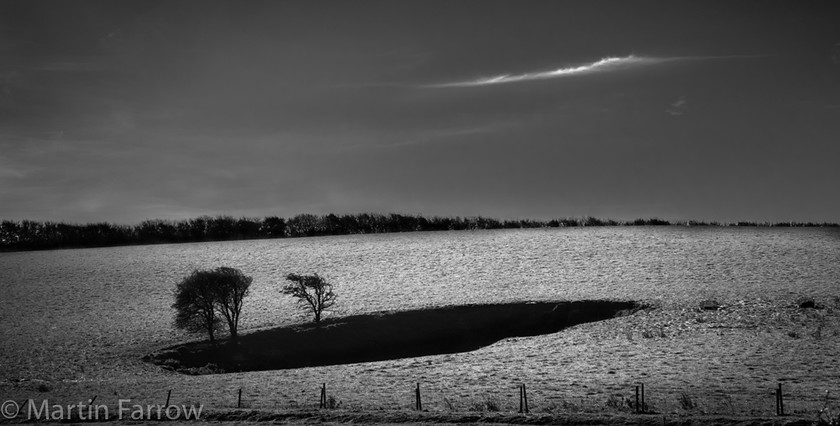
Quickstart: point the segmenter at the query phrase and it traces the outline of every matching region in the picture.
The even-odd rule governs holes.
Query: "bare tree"
[[[333,291],[333,286],[328,282],[317,274],[313,275],[301,275],[290,273],[285,278],[292,283],[286,285],[280,292],[296,297],[301,305],[302,309],[310,311],[314,314],[316,324],[320,324],[322,312],[334,305],[336,299],[336,295]]]
[[[178,284],[175,293],[175,303],[171,306],[176,309],[175,326],[191,332],[206,331],[211,343],[215,343],[215,332],[223,319],[227,322],[231,338],[235,339],[238,335],[238,325],[244,297],[248,295],[252,278],[245,275],[237,269],[226,267],[221,267],[214,270],[196,270]]]

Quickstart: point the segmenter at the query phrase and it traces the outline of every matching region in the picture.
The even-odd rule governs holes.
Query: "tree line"
[[[469,217],[426,217],[417,215],[362,213],[363,214],[325,215],[302,214],[286,219],[275,216],[260,218],[235,218],[231,216],[204,216],[183,220],[147,220],[135,225],[121,225],[109,223],[70,224],[61,222],[18,221],[4,220],[0,223],[0,251],[12,251],[167,243],[197,242],[335,235],[427,231],[594,226],[652,226],[673,225],[696,226],[740,226],[809,227],[823,226],[838,227],[837,223],[793,222],[739,222],[729,223],[694,221],[673,222],[656,218],[623,221],[591,217],[544,220],[501,220],[479,216]]]

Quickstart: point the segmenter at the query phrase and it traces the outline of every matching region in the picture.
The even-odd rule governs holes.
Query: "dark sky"
[[[545,218],[589,215],[620,219],[655,216],[670,219],[840,221],[840,5],[835,1],[389,1],[0,1],[0,218],[135,223],[147,218],[177,219],[201,215],[290,216],[300,213],[398,212],[407,214]]]

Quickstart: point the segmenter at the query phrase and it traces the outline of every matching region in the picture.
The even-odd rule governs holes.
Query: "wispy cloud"
[[[666,59],[630,55],[623,57],[607,57],[591,63],[545,71],[517,74],[506,74],[469,80],[428,85],[427,87],[460,87],[483,86],[537,80],[551,79],[593,73],[612,71],[645,64],[660,62]]]
[[[14,168],[10,166],[0,165],[0,180],[7,178],[11,178],[20,179],[25,178],[27,174],[22,170]]]
[[[685,108],[687,104],[687,100],[684,96],[680,96],[676,101],[670,104],[670,107],[665,111],[669,114],[673,116],[682,115],[685,113]]]
[[[472,137],[493,134],[506,130],[517,125],[516,121],[498,121],[490,123],[470,125],[461,127],[449,127],[434,129],[419,130],[402,134],[393,134],[384,136],[373,142],[369,136],[363,137],[364,142],[346,144],[336,149],[344,151],[352,151],[362,149],[389,149],[438,143],[444,143],[470,141]]]
[[[425,144],[435,142],[442,142],[477,135],[483,135],[495,133],[511,125],[510,123],[502,122],[483,125],[479,125],[468,127],[431,130],[419,133],[396,142],[390,143],[388,147],[396,147]]]
[[[656,57],[631,55],[621,57],[606,57],[593,62],[551,70],[517,74],[505,74],[468,80],[430,84],[422,87],[430,88],[465,87],[491,86],[500,84],[561,78],[597,73],[614,72],[644,66],[675,61],[708,60],[760,58],[770,56],[765,54],[749,55],[692,56]]]

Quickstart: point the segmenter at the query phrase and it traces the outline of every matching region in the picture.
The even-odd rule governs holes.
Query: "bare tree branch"
[[[333,290],[333,285],[321,277],[317,274],[311,275],[301,275],[290,273],[285,278],[292,283],[285,285],[280,291],[284,294],[288,294],[297,299],[303,309],[312,312],[316,323],[320,323],[323,311],[333,306],[337,297]]]

